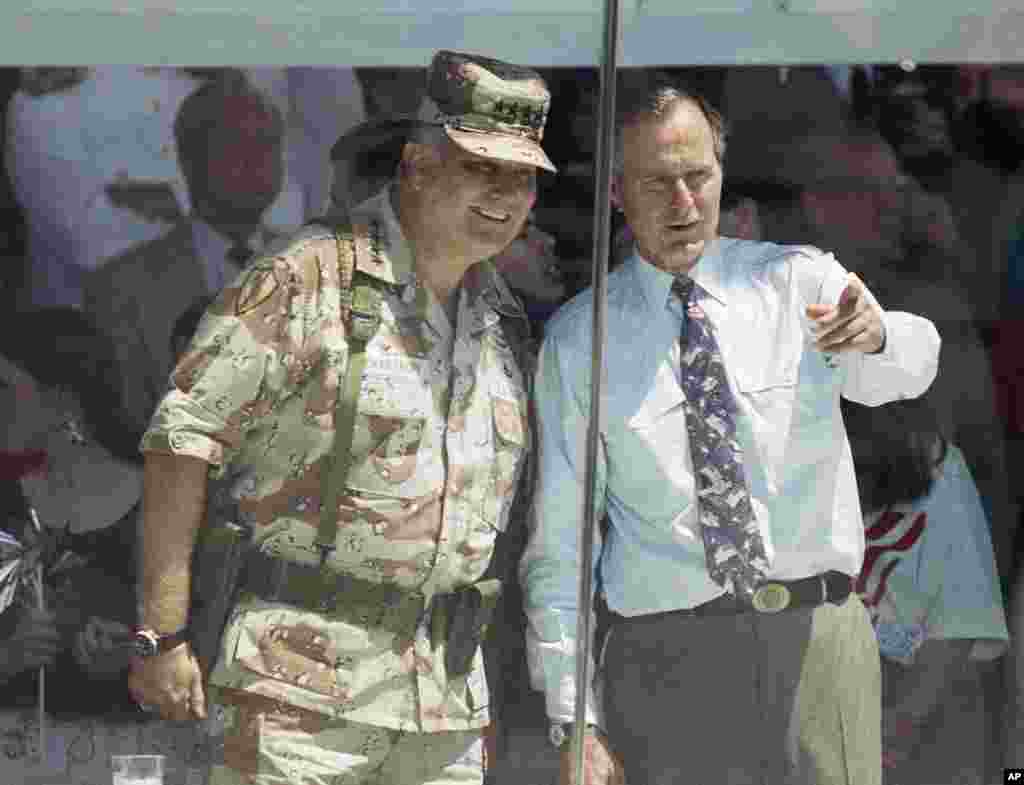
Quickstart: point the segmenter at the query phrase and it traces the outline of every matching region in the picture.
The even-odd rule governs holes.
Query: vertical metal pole
[[[593,295],[592,355],[590,385],[591,398],[586,446],[586,462],[583,527],[580,533],[581,569],[579,577],[576,661],[576,697],[572,746],[574,759],[575,783],[583,784],[585,716],[586,697],[590,680],[593,627],[593,550],[596,522],[596,465],[603,412],[602,381],[603,377],[608,263],[610,243],[611,209],[611,183],[614,136],[616,78],[620,32],[620,0],[605,0],[604,32],[601,59],[599,119],[595,163],[594,245],[592,267]]]
[[[38,724],[38,741],[41,764],[44,769],[48,766],[48,750],[46,712],[45,708],[46,686],[46,666],[40,666],[38,670],[37,702]],[[38,610],[46,611],[44,576],[44,567],[41,560],[36,566],[34,577],[34,584]],[[37,538],[45,537],[44,531],[34,507],[30,507],[29,511],[32,525]]]

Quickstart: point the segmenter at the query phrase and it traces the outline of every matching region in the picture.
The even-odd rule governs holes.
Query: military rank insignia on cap
[[[332,149],[331,160],[348,157],[395,142],[404,142],[414,127],[431,125],[443,127],[451,141],[469,152],[489,158],[535,166],[552,171],[556,169],[540,145],[550,105],[550,92],[542,77],[534,70],[486,57],[443,50],[435,55],[428,70],[426,91],[416,116],[404,115],[368,120],[342,136]]]

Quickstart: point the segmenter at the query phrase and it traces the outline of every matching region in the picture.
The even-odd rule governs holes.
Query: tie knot
[[[672,293],[680,299],[684,306],[689,305],[692,297],[695,286],[694,282],[691,278],[682,276],[674,278],[671,288]]]
[[[238,266],[243,267],[253,255],[253,251],[247,244],[236,244],[229,248],[226,254],[226,258]]]

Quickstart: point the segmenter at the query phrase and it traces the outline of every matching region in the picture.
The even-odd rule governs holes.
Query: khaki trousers
[[[880,665],[875,635],[860,599],[852,594],[843,605],[791,610],[773,615],[747,614],[698,618],[674,613],[616,621],[611,627],[599,676],[603,691],[607,730],[612,747],[623,759],[629,785],[881,785],[880,695]]]

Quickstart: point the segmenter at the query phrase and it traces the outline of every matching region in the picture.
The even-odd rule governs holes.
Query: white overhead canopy
[[[508,60],[543,66],[593,65],[598,61],[604,0],[244,0],[73,0],[5,0],[0,9],[0,62],[11,65],[140,64],[153,65],[425,65],[436,48],[448,48],[483,52]],[[1020,62],[1024,48],[1024,15],[1019,0],[623,0],[621,65],[770,64],[881,62]]]

